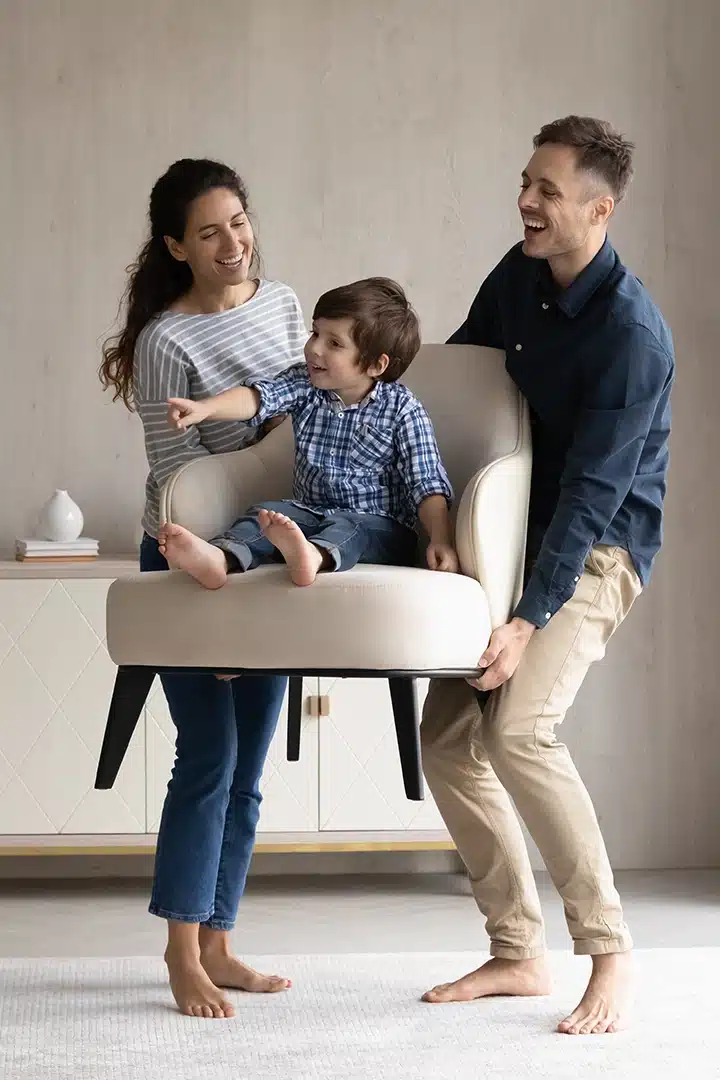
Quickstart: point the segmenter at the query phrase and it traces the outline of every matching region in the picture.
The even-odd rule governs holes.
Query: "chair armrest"
[[[474,474],[464,489],[458,509],[456,527],[456,545],[462,572],[480,581],[486,593],[493,629],[507,622],[521,596],[523,585],[532,460],[530,427],[527,406],[523,400],[523,411],[518,442],[513,452],[490,463]]]
[[[187,463],[174,473],[162,491],[160,505],[160,520],[182,525],[207,540],[217,535],[256,502],[291,498],[294,454],[294,442],[291,424],[287,419],[256,444],[236,452],[204,456]]]

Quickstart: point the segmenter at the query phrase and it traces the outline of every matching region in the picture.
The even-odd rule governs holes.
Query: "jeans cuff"
[[[340,548],[328,542],[319,539],[311,538],[310,542],[315,546],[327,552],[332,560],[333,564],[332,571],[340,571],[342,568],[342,557]]]
[[[203,922],[202,925],[210,929],[218,931],[231,931],[235,925],[235,920],[226,920],[217,918],[213,917]]]
[[[231,557],[236,566],[232,564],[228,561],[228,573],[239,572],[243,572],[249,570],[253,563],[253,556],[251,551],[247,544],[230,540],[226,538],[216,538],[209,542]]]
[[[165,909],[154,902],[151,902],[148,909],[149,913],[165,919],[187,923],[192,923],[207,924],[212,918],[212,912],[207,912],[202,914],[194,915],[174,912],[168,909]]]

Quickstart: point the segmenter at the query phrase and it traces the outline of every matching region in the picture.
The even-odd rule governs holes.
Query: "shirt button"
[[[577,576],[574,577],[574,582],[577,583],[579,582],[579,577]]]
[[[548,303],[544,302],[542,304],[542,309],[544,310],[548,310],[549,306]]]
[[[545,619],[546,621],[551,619],[551,614],[550,612],[546,612],[545,615]]]
[[[516,351],[521,351],[522,349],[522,344],[518,343],[515,347]]]

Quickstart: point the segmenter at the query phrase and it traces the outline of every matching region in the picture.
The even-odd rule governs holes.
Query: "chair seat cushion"
[[[344,573],[321,574],[310,588],[293,586],[284,566],[269,566],[231,576],[223,589],[209,592],[180,571],[138,574],[113,582],[108,595],[108,648],[114,662],[123,666],[235,668],[286,671],[389,671],[467,673],[474,671],[492,632],[484,588],[472,578],[415,568],[362,565]]]

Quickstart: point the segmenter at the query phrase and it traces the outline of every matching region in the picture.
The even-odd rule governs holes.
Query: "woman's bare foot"
[[[184,570],[207,589],[217,589],[223,586],[227,579],[227,565],[224,553],[221,549],[212,545],[191,533],[186,529],[177,525],[167,524],[161,527],[158,539],[159,549],[173,568]]]
[[[201,963],[209,979],[218,987],[240,990],[253,993],[273,993],[290,989],[292,984],[290,979],[275,975],[266,975],[256,971],[232,955],[214,955],[202,954]]]
[[[165,959],[168,969],[171,990],[180,1011],[187,1016],[206,1018],[232,1018],[235,1014],[235,1010],[220,989],[213,982],[198,959],[192,958],[185,952],[175,951],[169,947],[165,954]]]
[[[578,1007],[558,1025],[558,1032],[575,1035],[615,1033],[629,1026],[633,979],[633,964],[631,952],[620,953],[596,955],[592,957],[593,969],[586,991]]]
[[[261,509],[258,515],[258,521],[266,538],[278,549],[287,564],[291,579],[296,585],[307,586],[313,583],[324,562],[324,554],[306,538],[296,523],[286,516],[278,512]]]
[[[431,1003],[463,1002],[491,996],[544,996],[551,992],[551,981],[545,959],[511,960],[493,957],[478,969],[451,983],[440,984],[424,994],[422,1000]]]
[[[217,930],[202,926],[199,931],[200,962],[207,975],[216,986],[241,990],[253,993],[273,993],[289,989],[292,985],[290,980],[276,975],[265,975],[256,971],[239,960],[233,953],[230,946],[230,936],[227,931]]]

